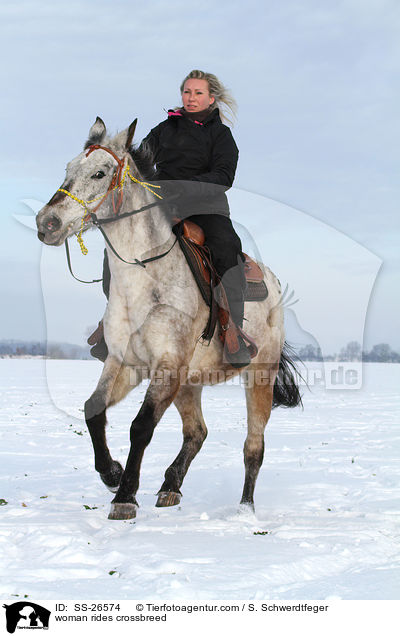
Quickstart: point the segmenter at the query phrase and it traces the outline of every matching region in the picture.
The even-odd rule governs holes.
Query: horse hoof
[[[114,493],[118,491],[119,486],[122,476],[123,472],[123,468],[119,462],[114,460],[112,463],[111,469],[105,473],[100,473],[100,477],[103,482],[110,491]]]
[[[167,492],[162,492],[158,493],[158,498],[156,503],[156,507],[168,507],[178,505],[180,502],[182,495],[183,494],[179,493],[169,491]]]
[[[239,514],[245,515],[254,514],[255,514],[255,507],[253,502],[247,501],[241,501],[239,507]]]
[[[129,503],[112,503],[111,505],[110,512],[107,519],[114,520],[125,520],[132,519],[136,517],[137,504]]]

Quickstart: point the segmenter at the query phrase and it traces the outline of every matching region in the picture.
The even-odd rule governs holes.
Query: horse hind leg
[[[262,374],[263,378],[261,382],[257,382],[257,373],[251,386],[246,387],[246,398],[248,418],[248,431],[244,446],[245,481],[241,501],[241,505],[249,508],[254,511],[254,494],[255,486],[258,474],[263,461],[264,453],[264,430],[269,419],[272,407],[274,384],[278,365],[268,365],[268,370],[267,374]]]
[[[132,389],[139,383],[140,379],[135,383],[130,382],[130,369],[122,365],[113,358],[109,356],[106,361],[102,373],[95,391],[85,404],[85,419],[92,441],[95,460],[95,469],[99,474],[102,481],[111,492],[117,492],[123,473],[123,469],[120,463],[112,458],[106,441],[106,408],[120,401]]]
[[[190,465],[192,461],[199,451],[207,435],[207,429],[203,417],[201,407],[201,399],[202,387],[195,387],[184,385],[181,388],[174,402],[181,416],[183,424],[183,443],[180,451],[174,461],[165,472],[165,479],[158,494],[158,498],[156,504],[157,507],[164,507],[176,505],[180,502],[181,496],[180,488]]]

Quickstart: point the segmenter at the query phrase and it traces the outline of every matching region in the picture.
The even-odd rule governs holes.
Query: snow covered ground
[[[107,514],[112,496],[101,483],[94,469],[90,440],[82,416],[83,404],[95,385],[102,366],[95,361],[47,361],[31,359],[1,359],[0,363],[1,385],[0,446],[1,464],[0,487],[0,597],[5,599],[102,599],[400,599],[399,417],[400,365],[366,364],[361,390],[327,390],[320,385],[304,391],[304,410],[275,409],[266,432],[266,455],[256,488],[256,515],[237,513],[243,481],[242,448],[246,432],[244,393],[239,386],[222,386],[205,389],[203,404],[209,435],[183,485],[183,498],[179,508],[155,509],[155,494],[162,483],[164,470],[177,453],[181,443],[180,422],[174,406],[168,410],[146,452],[142,468],[138,517],[131,521],[108,521]],[[108,440],[115,458],[125,461],[129,440],[129,426],[146,389],[140,386],[121,404],[109,411]]]

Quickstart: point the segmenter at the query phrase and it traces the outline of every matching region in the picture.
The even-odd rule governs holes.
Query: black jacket
[[[212,110],[201,123],[194,121],[183,113],[183,109],[168,112],[168,118],[152,129],[140,146],[148,145],[152,153],[157,170],[157,181],[167,183],[161,185],[167,195],[176,194],[179,215],[185,217],[195,214],[222,214],[229,217],[229,208],[225,192],[233,184],[238,158],[238,150],[229,127],[221,122],[218,109]]]

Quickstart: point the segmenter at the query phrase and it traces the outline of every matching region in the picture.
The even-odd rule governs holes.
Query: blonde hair
[[[211,104],[210,109],[220,108],[221,114],[221,119],[232,125],[236,117],[237,105],[235,100],[230,92],[214,74],[195,69],[190,72],[184,79],[181,84],[180,89],[181,94],[183,93],[185,82],[190,79],[199,79],[207,81],[210,95],[214,97],[215,101]],[[232,116],[232,119],[227,115],[226,110],[228,110],[228,114]]]

